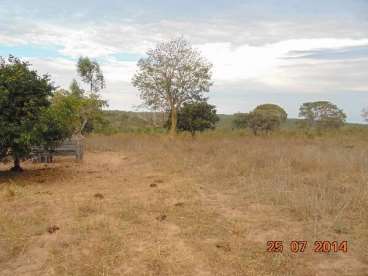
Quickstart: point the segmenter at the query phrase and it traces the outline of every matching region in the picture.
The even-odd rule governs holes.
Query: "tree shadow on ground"
[[[54,163],[52,164],[33,164],[29,162],[25,162],[22,172],[15,172],[10,170],[11,166],[0,166],[0,185],[7,183],[21,183],[22,185],[43,184],[51,184],[55,182],[61,177],[65,180],[73,175],[69,169],[70,166],[63,164],[63,162],[59,164]]]

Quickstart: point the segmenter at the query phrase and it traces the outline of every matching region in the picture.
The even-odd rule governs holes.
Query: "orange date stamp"
[[[307,250],[311,250],[311,252],[318,253],[348,253],[348,241],[342,241],[341,242],[335,241],[315,241],[311,249],[309,247],[308,241],[292,241],[287,244],[282,241],[267,241],[266,245],[267,247],[266,251],[272,253],[282,253],[287,250],[293,253],[303,253],[307,251]]]

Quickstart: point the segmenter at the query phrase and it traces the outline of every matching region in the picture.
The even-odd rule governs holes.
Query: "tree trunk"
[[[176,135],[177,121],[177,112],[176,107],[173,107],[171,111],[171,123],[170,134],[171,136],[175,136]]]
[[[82,135],[82,133],[84,129],[88,122],[88,119],[84,119],[81,127],[79,133],[76,133]]]
[[[15,157],[14,160],[14,167],[10,169],[12,170],[10,171],[19,172],[23,171],[23,170],[20,165],[20,159],[17,157]]]

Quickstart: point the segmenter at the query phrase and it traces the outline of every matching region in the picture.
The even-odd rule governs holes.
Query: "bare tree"
[[[158,44],[155,49],[150,49],[147,53],[147,57],[139,60],[138,65],[138,70],[132,81],[133,85],[139,90],[141,99],[145,102],[146,105],[156,110],[165,110],[170,112],[171,116],[171,126],[170,131],[174,136],[177,126],[177,113],[183,104],[187,102],[204,100],[204,92],[209,92],[209,89],[212,84],[211,80],[212,72],[211,73],[212,65],[200,55],[200,53],[193,48],[188,41],[182,38],[178,38],[171,41]]]

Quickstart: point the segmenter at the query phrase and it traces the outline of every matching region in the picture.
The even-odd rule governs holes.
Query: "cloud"
[[[119,61],[115,59],[108,59],[110,60],[104,62],[103,66],[103,70],[106,80],[110,82],[117,82],[119,81],[130,82],[137,68],[136,63],[137,62],[127,61]]]
[[[327,94],[337,92],[346,92],[344,93],[356,92],[367,93],[368,89],[368,83],[366,77],[368,73],[368,59],[363,60],[346,60],[318,61],[314,60],[310,62],[306,61],[278,67],[260,79],[265,83],[279,89],[281,88],[293,91],[295,94],[300,93],[322,93]]]
[[[305,59],[314,60],[312,59],[319,60],[341,60],[364,59],[368,59],[368,44],[363,46],[344,47],[337,49],[316,49],[312,50],[294,51],[290,52],[287,58],[290,59]]]
[[[234,47],[229,43],[209,43],[196,46],[214,65],[214,78],[218,81],[223,81],[260,78],[271,74],[281,66],[293,65],[298,62],[285,59],[292,53],[303,51],[309,51],[321,49],[339,49],[342,47],[350,47],[355,46],[368,45],[368,39],[355,40],[351,39],[333,39],[326,38],[322,39],[300,39],[288,40],[276,43],[259,46],[242,45],[238,47]]]
[[[135,71],[136,64],[133,62],[120,62],[115,60],[111,60],[102,66],[102,67],[107,83],[107,87],[101,93],[103,98],[104,98],[108,101],[110,109],[117,109],[132,110],[141,103],[136,91],[132,86],[130,81],[131,77]],[[87,89],[86,85],[82,83],[81,79],[77,75],[75,61],[63,58],[48,59],[38,58],[31,58],[29,60],[33,67],[41,74],[51,73],[51,79],[56,82],[54,84],[58,87],[68,89],[72,79],[76,79],[83,88]]]
[[[33,68],[37,70],[41,74],[51,74],[51,78],[55,83],[55,85],[64,88],[68,88],[73,78],[76,78],[76,66],[74,62],[70,60],[62,58],[29,58],[28,60],[32,65]]]
[[[328,19],[314,22],[300,20],[288,21],[287,18],[274,22],[267,20],[244,22],[227,19],[193,20],[170,20],[164,19],[147,23],[133,21],[119,20],[104,20],[96,22],[91,21],[74,23],[68,21],[64,24],[42,19],[27,19],[17,20],[4,16],[0,21],[0,38],[1,44],[10,45],[30,44],[41,45],[52,45],[61,47],[60,53],[66,56],[75,57],[85,54],[94,57],[106,56],[121,52],[138,53],[143,53],[149,48],[154,46],[157,42],[181,35],[188,38],[195,44],[218,43],[229,43],[236,48],[243,45],[260,46],[277,43],[283,41],[310,39],[325,39],[327,33],[330,38],[341,39],[348,37],[352,39],[363,39],[368,37],[368,24],[364,22],[357,23],[353,21],[344,22]]]
[[[284,0],[281,5],[278,1],[255,0],[230,2],[221,0],[199,1],[190,0],[180,3],[160,0],[141,3],[129,1],[74,1],[68,0],[58,3],[42,0],[37,0],[37,5],[25,0],[16,1],[4,0],[0,4],[0,51],[12,51],[30,60],[41,73],[50,73],[58,86],[68,87],[71,80],[76,77],[76,58],[83,55],[95,58],[100,62],[107,81],[107,87],[104,93],[112,108],[131,109],[140,102],[137,92],[129,83],[136,69],[136,61],[158,42],[182,35],[191,41],[214,66],[214,85],[211,98],[222,112],[236,112],[263,102],[282,103],[286,97],[293,114],[297,114],[292,107],[292,95],[298,100],[315,99],[325,96],[345,102],[338,95],[362,95],[368,91],[368,63],[367,59],[368,31],[367,2],[363,0],[349,1],[342,0],[308,1]]]

